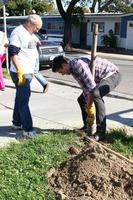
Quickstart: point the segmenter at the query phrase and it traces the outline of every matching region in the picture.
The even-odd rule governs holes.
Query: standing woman
[[[6,37],[4,32],[0,31],[0,90],[4,90],[5,89],[5,85],[3,76],[2,65],[6,57],[6,46],[7,48],[8,41]]]

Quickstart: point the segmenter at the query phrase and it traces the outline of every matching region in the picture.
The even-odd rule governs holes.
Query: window
[[[63,28],[63,23],[51,22],[48,23],[48,29],[50,30],[54,30],[52,31],[57,30],[62,30]]]
[[[114,34],[116,35],[120,35],[120,23],[115,23]]]
[[[133,23],[129,23],[129,27],[133,27]]]
[[[100,32],[104,32],[104,22],[96,22],[94,23],[98,24],[98,31]],[[91,25],[91,32],[93,32],[93,26],[94,22],[92,22]]]

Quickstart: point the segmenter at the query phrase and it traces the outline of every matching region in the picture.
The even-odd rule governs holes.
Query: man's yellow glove
[[[87,120],[89,124],[89,125],[93,125],[94,124],[95,116],[95,106],[93,105],[91,106],[86,108],[87,116]]]
[[[18,86],[23,86],[25,83],[25,77],[23,72],[21,68],[18,68],[17,72],[18,78]]]

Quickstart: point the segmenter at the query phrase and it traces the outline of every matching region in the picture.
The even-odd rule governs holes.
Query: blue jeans
[[[35,77],[42,86],[43,88],[48,82],[47,81],[39,71],[34,71],[34,75]]]
[[[22,86],[18,86],[17,84],[18,80],[17,73],[11,72],[10,73],[11,77],[15,85],[16,89],[16,93],[14,109],[13,114],[13,124],[17,126],[21,126],[22,125],[23,130],[27,132],[33,130],[33,124],[31,115],[29,107],[29,101],[31,93],[30,86],[30,85],[32,78],[32,74],[26,74],[25,77],[26,81],[24,85]]]
[[[34,71],[34,75],[35,77],[42,86],[43,88],[48,82],[47,81],[39,71],[39,60],[37,60],[36,63]]]

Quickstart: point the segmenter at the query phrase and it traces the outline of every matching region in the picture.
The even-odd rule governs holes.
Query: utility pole
[[[0,1],[0,3],[4,4],[3,5],[3,14],[4,28],[5,36],[7,39],[7,32],[6,19],[6,8],[7,0],[2,0],[4,1]],[[8,50],[6,47],[6,64],[8,75],[9,73],[9,63],[8,54]]]

